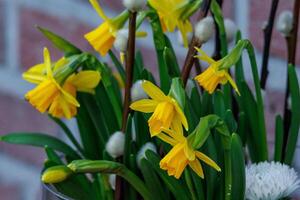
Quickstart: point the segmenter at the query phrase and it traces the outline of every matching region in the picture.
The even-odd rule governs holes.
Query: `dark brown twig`
[[[288,64],[293,64],[291,65],[295,66],[296,60],[296,52],[297,42],[298,28],[299,20],[300,4],[300,0],[295,0],[294,2],[293,17],[293,28],[289,36],[287,37],[286,38],[288,50]],[[289,131],[291,120],[291,111],[288,107],[288,100],[290,92],[289,83],[289,78],[287,73],[287,78],[285,95],[284,110],[284,136],[283,141],[282,156],[282,160],[284,160],[286,147],[287,145],[289,135]]]
[[[195,61],[194,55],[195,56],[197,52],[196,53],[195,47],[201,47],[202,44],[201,43],[194,35],[189,46],[188,52],[186,57],[182,71],[182,79],[184,86],[186,85],[188,77],[189,77],[191,70],[192,67]],[[204,18],[207,14],[210,7],[211,0],[204,0],[201,7],[199,15],[197,20],[199,21]]]
[[[279,0],[272,0],[271,9],[269,16],[269,18],[266,26],[263,31],[264,31],[264,45],[262,62],[261,75],[260,85],[262,89],[265,89],[267,79],[268,75],[268,65],[270,48],[272,33],[276,12],[278,5]]]
[[[126,129],[127,121],[130,110],[131,94],[131,90],[133,79],[134,62],[135,56],[135,43],[136,25],[136,21],[137,13],[135,12],[130,12],[129,24],[129,28],[128,45],[126,56],[126,80],[125,84],[124,105],[123,109],[122,128],[122,132],[125,133]],[[122,186],[123,185],[121,177],[117,176],[116,179],[115,200],[121,200],[123,191]],[[122,158],[118,158],[118,162],[122,160]]]

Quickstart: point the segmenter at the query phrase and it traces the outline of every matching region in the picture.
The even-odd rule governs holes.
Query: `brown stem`
[[[191,71],[191,69],[195,61],[194,55],[195,56],[197,52],[196,53],[195,47],[201,47],[201,43],[194,35],[190,44],[187,55],[185,59],[184,65],[182,71],[182,80],[185,87],[187,80]],[[211,0],[204,0],[202,4],[198,18],[198,22],[199,21],[204,18],[207,14],[210,6]]]
[[[264,45],[262,63],[261,73],[261,77],[260,84],[262,89],[265,89],[267,79],[268,75],[268,65],[270,48],[272,33],[276,12],[278,5],[279,0],[272,0],[271,9],[267,25],[266,26],[264,29]]]
[[[136,19],[137,13],[135,12],[130,12],[129,25],[129,29],[128,44],[126,56],[126,80],[125,84],[124,105],[123,109],[122,128],[122,132],[125,133],[126,129],[127,121],[130,110],[131,94],[131,89],[133,80],[133,76],[135,51],[135,43],[136,23]],[[123,189],[122,184],[123,186],[123,182],[121,178],[122,177],[117,176],[116,179],[115,200],[121,200],[123,197],[122,193]],[[123,157],[119,157],[118,160],[120,163]]]
[[[294,2],[293,17],[293,28],[290,34],[290,36],[286,37],[288,50],[288,64],[293,64],[291,65],[295,66],[296,60],[296,54],[297,40],[298,28],[299,20],[300,4],[300,0],[295,0]],[[289,78],[287,73],[287,78],[285,95],[284,108],[284,136],[283,141],[282,156],[282,160],[284,160],[286,147],[287,145],[289,135],[289,131],[291,120],[291,115],[292,115],[291,111],[288,107],[288,98],[290,93],[289,84]]]

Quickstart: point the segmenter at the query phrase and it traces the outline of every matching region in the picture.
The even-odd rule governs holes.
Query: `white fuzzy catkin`
[[[230,19],[226,18],[224,21],[225,30],[226,34],[226,38],[228,43],[232,42],[234,40],[237,30],[238,30],[236,24]]]
[[[118,31],[114,42],[114,46],[117,50],[121,52],[125,52],[127,50],[128,36],[128,29],[122,29]]]
[[[195,26],[195,37],[196,37],[202,42],[200,43],[204,43],[206,42],[210,39],[213,34],[214,30],[214,22],[212,17],[210,16],[208,16],[199,21]]]
[[[298,179],[296,171],[292,168],[287,165],[277,162],[263,162],[251,165],[246,167],[246,189],[245,196],[246,194],[246,199],[251,200],[274,200],[289,196],[290,194],[298,188],[300,183]]]
[[[156,148],[154,144],[150,142],[148,142],[144,144],[141,148],[137,154],[136,159],[138,167],[141,167],[141,160],[144,158],[146,158],[146,155],[145,154],[147,150],[150,150],[154,152],[155,153],[157,153]]]
[[[183,38],[181,33],[178,29],[177,33],[177,37],[178,43],[182,46],[184,46]],[[188,32],[187,35],[188,44],[189,42],[190,44],[193,34],[192,32]]]
[[[137,80],[139,81],[136,81],[133,85],[131,89],[131,99],[132,101],[136,101],[142,99],[147,99],[148,97],[148,96],[145,92],[142,86],[143,81],[141,80]]]
[[[110,174],[108,178],[109,183],[112,189],[115,190],[116,180],[116,175],[114,174]]]
[[[145,6],[147,1],[145,0],[123,0],[123,5],[129,10],[136,12],[142,10]]]
[[[106,144],[106,150],[108,153],[108,154],[114,158],[116,158],[123,155],[124,151],[125,141],[125,134],[123,133],[124,132],[118,131],[114,133],[110,136],[110,137],[107,143]]]
[[[282,12],[281,12],[277,20],[276,24],[276,28],[281,34],[285,36],[289,36],[290,33],[293,27],[293,15],[291,11],[287,10],[286,10]]]

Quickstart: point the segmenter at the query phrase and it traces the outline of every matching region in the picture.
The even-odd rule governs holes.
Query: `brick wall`
[[[59,58],[62,54],[53,48],[49,42],[36,30],[35,25],[43,26],[65,37],[81,48],[89,51],[93,51],[83,38],[83,34],[96,27],[101,21],[86,0],[46,0],[42,1],[36,0],[0,0],[0,37],[0,134],[17,131],[24,131],[45,132],[57,136],[61,135],[58,127],[45,116],[40,114],[24,101],[23,94],[32,87],[21,79],[21,73],[29,67],[42,61],[42,47],[48,46],[53,58]],[[34,199],[40,199],[41,192],[39,181],[39,174],[44,157],[42,149],[16,146],[0,143],[0,188],[1,200]],[[243,35],[248,35],[257,49],[259,66],[263,41],[261,28],[263,23],[267,18],[271,0],[264,1],[256,0],[226,0],[224,4],[225,16],[236,20],[242,29]],[[275,69],[271,72],[267,90],[266,114],[268,131],[274,133],[274,115],[282,112],[284,82],[281,77],[285,72],[285,56],[286,52],[283,38],[274,29],[274,36],[271,49],[272,55],[270,66]],[[145,63],[151,71],[156,72],[156,62],[149,25],[145,24],[141,28],[149,32],[149,36],[145,39],[138,39],[137,44],[146,58]],[[113,16],[123,8],[119,0],[101,0],[101,5],[105,5],[105,10],[109,16]],[[179,54],[181,64],[187,51],[175,43],[175,48]],[[280,10],[290,8],[293,1],[280,1]],[[212,41],[203,47],[212,51]],[[176,34],[170,34],[171,40],[176,42]],[[270,145],[274,141],[271,133],[269,137]],[[297,159],[295,164],[299,170],[300,163]],[[6,173],[8,168],[11,173]],[[299,64],[300,55],[297,60]],[[249,72],[249,67],[245,70]]]

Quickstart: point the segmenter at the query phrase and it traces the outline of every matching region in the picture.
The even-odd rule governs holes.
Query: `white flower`
[[[123,4],[128,10],[135,11],[135,12],[138,11],[142,10],[145,6],[147,1],[145,0],[123,0]]]
[[[274,200],[289,196],[293,191],[298,188],[300,183],[298,179],[297,174],[294,169],[289,167],[288,165],[282,164],[278,162],[262,162],[260,163],[251,165],[246,167],[246,190],[245,194],[247,199],[252,200]]]
[[[141,164],[141,160],[144,158],[146,158],[146,155],[145,154],[147,150],[150,150],[156,153],[157,153],[156,148],[154,144],[150,142],[148,142],[144,144],[141,148],[137,154],[136,158],[137,164],[140,168]]]
[[[114,46],[118,51],[122,52],[126,52],[127,48],[128,38],[128,29],[122,29],[118,31],[114,42]]]
[[[210,16],[208,16],[199,21],[195,26],[195,36],[202,42],[200,43],[204,43],[206,42],[210,39],[213,34],[214,30],[214,21],[212,17]]]
[[[230,19],[229,20],[228,18],[224,20],[224,23],[226,35],[227,42],[229,42],[229,43],[233,41],[235,37],[237,31],[237,27],[235,23]]]
[[[116,158],[122,155],[123,155],[124,151],[125,141],[125,134],[123,132],[119,131],[118,131],[114,133],[110,136],[110,137],[107,143],[106,144],[106,150],[111,157]]]
[[[281,34],[285,36],[289,36],[290,33],[293,27],[293,15],[291,11],[287,10],[286,10],[282,12],[281,12],[277,20],[276,24],[276,28]]]
[[[148,99],[148,95],[145,92],[142,86],[143,81],[141,80],[137,80],[139,81],[136,81],[133,85],[131,89],[131,99],[132,101],[136,101],[142,99]]]
[[[108,180],[110,185],[113,190],[115,190],[116,180],[116,174],[109,174]]]
[[[184,46],[183,38],[181,33],[178,29],[177,34],[177,39],[179,44],[183,46]],[[187,35],[188,43],[190,43],[192,38],[193,34],[192,32],[188,32]]]

